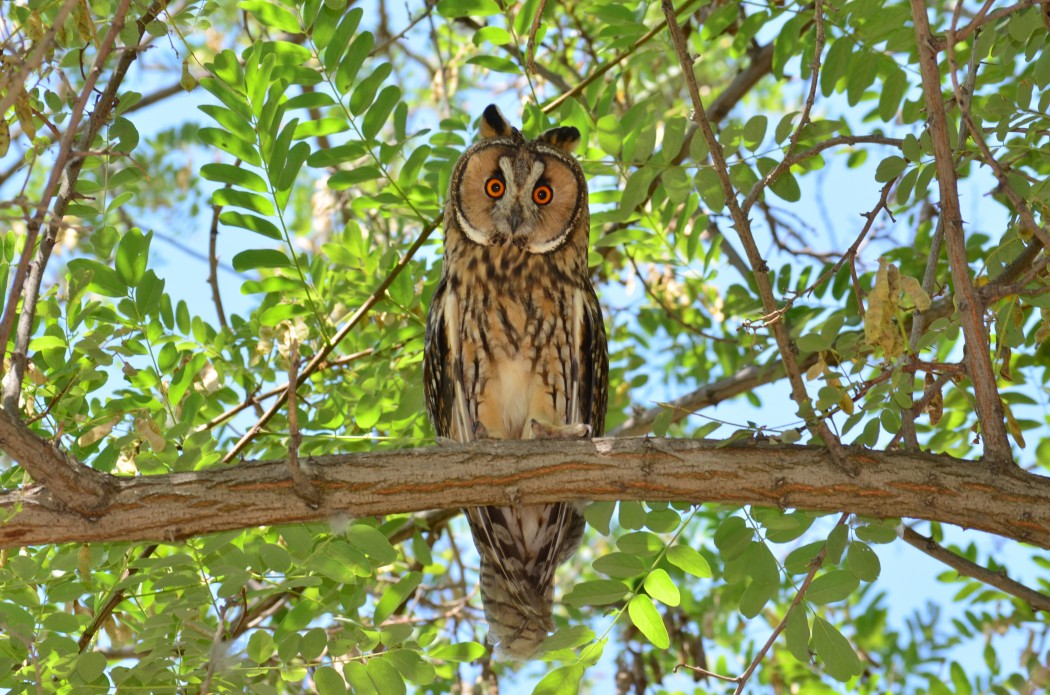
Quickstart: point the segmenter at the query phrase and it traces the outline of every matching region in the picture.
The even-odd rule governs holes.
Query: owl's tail
[[[579,545],[585,526],[582,510],[576,504],[557,503],[516,507],[488,507],[468,509],[468,518],[481,561],[480,579],[481,593],[490,631],[489,641],[495,643],[501,653],[512,658],[524,660],[533,656],[552,629],[553,590],[555,569],[572,555]]]

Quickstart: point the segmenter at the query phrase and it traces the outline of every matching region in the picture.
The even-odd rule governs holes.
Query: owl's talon
[[[533,438],[538,439],[586,439],[591,438],[592,429],[589,424],[580,423],[576,423],[564,425],[553,425],[541,423],[533,418],[530,423]]]
[[[461,443],[452,438],[448,437],[440,436],[436,436],[436,444],[439,446],[449,446]]]

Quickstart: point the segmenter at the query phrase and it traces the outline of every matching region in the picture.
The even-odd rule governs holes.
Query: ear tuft
[[[570,126],[564,126],[551,129],[543,133],[537,140],[553,147],[572,153],[578,145],[581,139],[580,131],[576,127]]]
[[[506,120],[496,105],[490,104],[483,112],[480,121],[480,133],[482,138],[486,139],[498,137],[508,137],[512,135],[513,129]]]

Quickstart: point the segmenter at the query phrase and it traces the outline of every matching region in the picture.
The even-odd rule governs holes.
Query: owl
[[[581,137],[576,127],[556,127],[529,141],[492,104],[481,115],[479,140],[465,151],[453,168],[444,219],[444,249],[442,274],[429,308],[425,346],[424,373],[427,412],[439,437],[463,442],[481,439],[576,438],[603,435],[607,399],[608,355],[602,312],[588,273],[589,210],[587,184],[581,167],[572,154]],[[480,558],[480,586],[491,642],[510,658],[528,659],[552,630],[554,570],[576,552],[585,527],[582,506],[576,503],[471,508],[465,511]]]

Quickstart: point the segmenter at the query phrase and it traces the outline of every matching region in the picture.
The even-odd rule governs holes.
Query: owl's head
[[[513,244],[536,254],[549,253],[563,246],[587,215],[587,188],[582,169],[572,154],[581,139],[576,127],[558,127],[547,131],[532,141],[525,140],[518,129],[511,127],[494,104],[484,110],[480,122],[480,139],[465,152],[454,168],[451,180],[449,202],[455,223],[472,242],[483,246]]]

